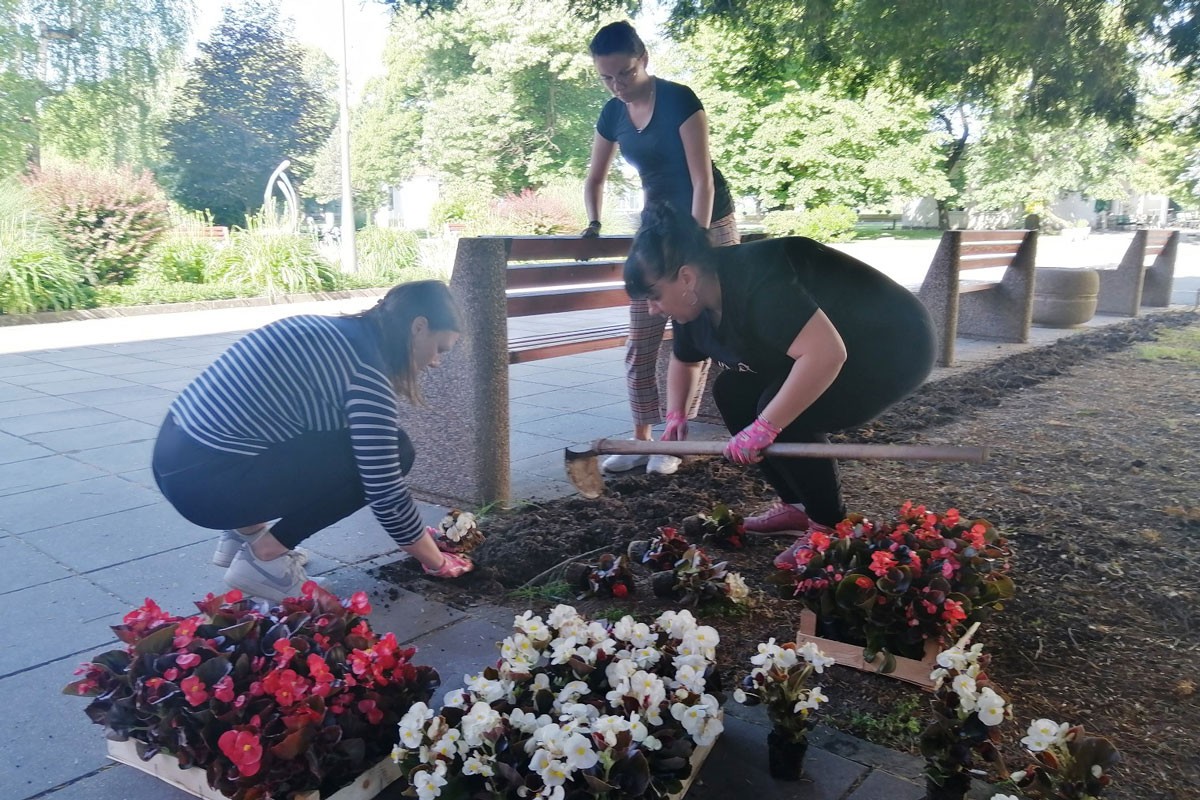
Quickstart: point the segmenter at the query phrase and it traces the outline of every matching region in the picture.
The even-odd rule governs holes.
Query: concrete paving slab
[[[0,366],[0,379],[10,383],[23,386],[33,382],[42,382],[68,379],[77,374],[73,371],[66,369],[59,365],[29,358],[26,363],[17,364],[12,366]]]
[[[0,527],[16,533],[21,533],[48,528],[68,523],[161,502],[161,495],[113,476],[104,476],[67,485],[36,490],[8,496],[0,506]]]
[[[344,567],[329,575],[330,589],[345,598],[357,591],[366,591],[373,609],[369,619],[373,630],[380,634],[392,632],[400,643],[409,643],[467,619],[467,614],[442,603],[428,599],[418,594],[378,579],[358,567]],[[438,666],[432,662],[418,657],[418,662]]]
[[[510,434],[510,461],[514,462],[528,458],[554,452],[561,452],[566,446],[579,443],[573,439],[545,436],[523,431],[513,430]]]
[[[151,461],[155,440],[148,438],[142,440],[87,449],[71,453],[70,458],[115,474],[128,473],[146,467]],[[152,480],[148,485],[153,486]]]
[[[72,370],[70,378],[39,382],[33,382],[26,384],[28,388],[55,396],[69,396],[75,393],[121,388],[133,385],[130,381],[121,378],[94,374],[82,374],[77,370]]]
[[[510,425],[515,428],[526,427],[530,424],[549,417],[559,416],[562,412],[557,409],[550,409],[542,406],[526,403],[518,400],[510,401]]]
[[[120,416],[160,426],[170,406],[179,392],[166,392],[160,397],[111,405],[106,402],[96,403],[96,407]],[[161,387],[149,387],[157,390]]]
[[[302,546],[311,551],[318,552],[345,564],[354,564],[367,561],[397,551],[397,546],[378,523],[369,507],[364,507],[353,514],[305,540]],[[418,507],[425,525],[435,525],[445,513],[442,508],[418,500]]]
[[[528,433],[543,437],[550,437],[580,444],[589,442],[599,438],[610,437],[621,423],[612,419],[576,413],[559,414],[521,425],[514,425],[513,430],[521,434]]]
[[[558,388],[549,384],[540,383],[530,380],[522,380],[520,381],[510,381],[509,388],[509,394],[510,400],[524,398],[527,402],[538,403],[538,401],[530,398],[540,398],[551,392],[562,391]]]
[[[4,382],[0,382],[0,404],[22,400],[34,400],[44,397],[39,393],[24,387],[11,384]]]
[[[120,413],[119,408],[126,404],[153,399],[174,399],[172,393],[154,386],[133,383],[124,387],[81,392],[72,394],[69,399],[80,404]]]
[[[0,420],[7,420],[54,412],[82,409],[84,405],[68,400],[49,397],[41,393],[30,391],[31,397],[0,402]],[[18,434],[24,431],[13,431]]]
[[[85,363],[81,362],[80,367],[90,372],[119,376],[163,368],[161,363],[155,360],[123,355],[115,355],[105,350],[101,357],[88,359]]]
[[[887,748],[856,738],[824,725],[819,725],[810,735],[810,741],[817,747],[857,762],[867,764],[913,783],[923,785],[923,776],[924,762],[922,758]]]
[[[34,442],[61,452],[68,453],[126,443],[153,440],[158,434],[158,425],[118,417],[113,421],[67,430],[50,431],[26,434],[25,437]]]
[[[8,464],[46,457],[54,455],[53,451],[27,441],[23,439],[0,432],[0,464]]]
[[[201,370],[194,368],[177,367],[163,368],[158,369],[130,374],[125,376],[130,381],[172,390],[177,386],[181,387],[195,378]]]
[[[434,666],[438,671],[442,680],[441,688],[435,693],[434,700],[440,704],[446,693],[464,687],[464,675],[478,673],[488,666],[494,665],[499,656],[498,644],[510,633],[510,627],[499,625],[489,620],[476,617],[465,617],[460,621],[423,636],[414,642],[419,648],[415,659],[416,663]]]
[[[77,653],[101,647],[115,638],[108,626],[120,622],[119,617],[131,609],[127,605],[83,576],[70,577],[0,595],[0,613],[10,622],[5,648],[0,649],[0,676],[4,676]],[[36,609],[37,623],[31,623]]]
[[[146,597],[152,597],[162,608],[177,614],[191,613],[195,610],[194,601],[202,599],[209,593],[222,593],[228,589],[223,580],[224,571],[210,563],[214,543],[207,539],[201,542],[134,560],[122,562],[87,574],[87,578],[122,601],[121,614],[141,605]]]
[[[85,480],[102,476],[105,472],[92,465],[86,464],[63,455],[54,454],[49,456],[0,465],[0,496],[23,492]]]
[[[59,399],[47,397],[44,401],[38,401],[41,410],[34,410],[31,405],[20,413],[0,418],[0,430],[11,434],[28,438],[32,435],[55,431],[77,429],[107,423],[125,421],[123,417],[109,412],[88,408]],[[5,410],[0,409],[0,415]]]
[[[151,469],[148,467],[121,473],[118,477],[127,481],[155,491],[158,491]]]
[[[689,800],[727,800],[732,797],[752,797],[758,800],[841,800],[855,783],[868,773],[869,768],[812,746],[806,753],[803,779],[798,782],[775,781],[768,773],[766,738],[770,728],[751,724],[727,713],[724,732],[715,745],[687,796]]]
[[[871,772],[846,800],[923,800],[926,794],[923,782],[919,785],[879,770]]]
[[[14,535],[0,538],[0,594],[7,593],[70,577],[74,574],[66,567]]]
[[[66,659],[0,679],[0,707],[5,711],[5,729],[9,731],[4,747],[3,794],[6,799],[30,798],[82,776],[90,774],[110,763],[106,757],[102,728],[91,723],[84,713],[89,699],[62,695],[60,688],[76,678],[71,674],[77,666],[96,653],[89,651],[78,658]]]
[[[109,800],[191,800],[194,796],[143,772],[122,764],[108,762],[108,766],[40,796],[38,800],[95,800],[100,797]],[[101,736],[100,746],[105,745]],[[102,733],[97,726],[96,733]]]
[[[87,573],[163,553],[167,553],[202,542],[212,544],[217,533],[190,524],[164,501],[90,517],[37,531],[22,534],[21,538],[40,551],[79,573]],[[198,571],[208,560],[207,555],[194,566]]]

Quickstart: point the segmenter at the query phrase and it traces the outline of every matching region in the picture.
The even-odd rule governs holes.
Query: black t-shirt
[[[655,77],[655,103],[651,119],[640,133],[631,121],[625,104],[617,98],[610,99],[603,108],[597,123],[597,132],[607,140],[617,143],[624,158],[637,170],[642,182],[646,205],[668,201],[681,213],[691,214],[693,189],[679,127],[703,107],[695,93],[686,86]],[[714,196],[712,222],[728,215],[734,210],[729,190],[721,172],[713,164]]]
[[[892,393],[892,387],[915,388],[930,371],[936,351],[934,327],[925,308],[912,293],[872,267],[841,252],[804,237],[785,237],[714,249],[722,294],[722,320],[716,327],[707,313],[688,323],[674,322],[673,352],[681,361],[693,363],[710,357],[729,368],[758,373],[770,379],[784,378],[795,362],[786,352],[817,309],[824,311],[843,340],[848,357],[834,383],[819,400],[822,407],[844,407],[847,413],[863,407],[869,394]]]

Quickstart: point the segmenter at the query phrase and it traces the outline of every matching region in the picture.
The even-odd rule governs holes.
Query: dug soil
[[[1026,765],[1018,743],[1030,721],[1041,717],[1078,724],[1113,741],[1124,756],[1106,797],[1133,800],[1200,798],[1200,765],[1195,742],[1200,733],[1200,674],[1200,547],[1200,433],[1200,313],[1158,314],[1069,337],[1056,343],[929,384],[866,428],[842,434],[842,441],[989,445],[992,455],[984,464],[843,462],[842,473],[849,510],[889,520],[906,498],[939,512],[949,508],[994,522],[1012,542],[1017,596],[982,628],[977,638],[993,656],[991,675],[1014,702],[1015,721],[1005,725],[1005,757],[1012,770]],[[403,564],[384,568],[388,580],[454,604],[483,601],[542,610],[563,599],[594,615],[652,616],[673,605],[653,598],[643,580],[632,597],[576,600],[554,567],[582,554],[624,551],[626,544],[722,502],[750,515],[775,499],[757,472],[708,458],[687,463],[676,476],[609,477],[606,496],[594,501],[571,498],[529,505],[485,518],[486,543],[475,553],[478,572],[450,584],[429,580]],[[888,677],[834,667],[822,682],[830,700],[821,721],[880,744],[914,753],[929,695]],[[758,592],[754,608],[742,614],[703,606],[694,613],[721,633],[720,666],[726,686],[745,673],[758,641],[795,639],[799,607],[767,586],[773,557],[786,542],[767,538],[743,550],[718,553]]]

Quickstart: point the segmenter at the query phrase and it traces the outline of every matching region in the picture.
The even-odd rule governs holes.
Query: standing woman
[[[599,236],[604,185],[618,146],[625,159],[636,168],[642,183],[646,207],[665,202],[689,212],[700,228],[707,229],[710,243],[720,246],[737,244],[738,236],[732,200],[724,178],[710,159],[707,118],[700,100],[689,87],[648,74],[648,55],[644,44],[631,24],[623,20],[603,27],[594,37],[589,47],[598,75],[613,96],[603,108],[597,123],[588,174],[584,186],[584,204],[590,221],[583,237]],[[626,373],[636,439],[651,440],[651,426],[661,420],[656,371],[666,318],[650,311],[643,299],[634,299],[630,307],[630,323],[626,357]],[[603,465],[607,471],[625,471],[646,463],[647,471],[668,474],[676,472],[680,459],[670,456],[613,455]],[[675,415],[668,414],[663,440],[675,439],[698,408],[708,364],[702,370],[695,395]]]
[[[668,410],[680,414],[700,376],[700,362],[711,357],[727,367],[713,384],[714,399],[731,435],[723,455],[737,464],[759,464],[781,501],[764,513],[744,519],[747,531],[809,530],[811,523],[831,527],[846,516],[836,462],[831,459],[763,457],[761,451],[774,442],[825,443],[828,433],[862,425],[919,387],[932,369],[936,350],[934,328],[925,309],[913,294],[877,270],[845,254],[803,237],[769,239],[728,248],[712,248],[695,221],[664,206],[647,210],[625,266],[625,284],[630,297],[647,299],[651,311],[670,315],[674,321],[673,352],[668,370]]]
[[[425,530],[404,479],[416,456],[411,442],[398,423],[398,398],[419,403],[418,376],[457,343],[461,326],[459,312],[446,286],[436,280],[396,285],[372,309],[342,318],[301,314],[272,323],[242,337],[182,391],[170,408],[155,445],[152,468],[158,486],[169,502],[188,520],[199,526],[223,531],[212,561],[226,568],[227,585],[273,602],[298,594],[306,579],[303,554],[293,549],[306,538],[369,504],[386,532],[432,576],[454,578],[473,568],[469,559],[441,552]]]

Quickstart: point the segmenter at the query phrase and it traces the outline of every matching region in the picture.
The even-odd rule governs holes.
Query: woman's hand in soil
[[[774,442],[781,430],[773,425],[763,417],[759,416],[748,426],[730,439],[724,450],[725,458],[735,463],[744,464],[752,464],[757,463],[763,459],[761,451]]]
[[[662,441],[683,441],[687,439],[688,433],[688,421],[685,413],[680,411],[672,411],[667,414],[666,421],[666,425],[662,437]]]
[[[449,553],[443,553],[444,560],[440,568],[431,571],[428,567],[423,567],[424,572],[431,576],[441,578],[456,578],[473,570],[474,565],[469,557]]]

